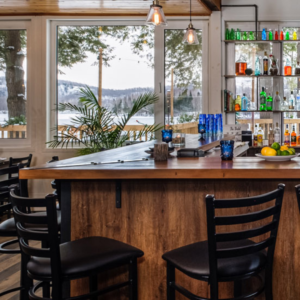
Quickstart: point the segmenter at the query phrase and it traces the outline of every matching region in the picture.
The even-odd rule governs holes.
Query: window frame
[[[26,91],[27,95],[26,114],[27,123],[26,128],[26,139],[20,138],[16,139],[10,138],[5,138],[1,139],[1,147],[4,150],[19,148],[17,149],[24,148],[21,150],[27,151],[31,148],[32,144],[32,124],[34,123],[32,119],[33,115],[32,110],[35,100],[37,97],[36,91],[34,87],[34,81],[35,81],[33,72],[34,68],[34,52],[33,45],[37,43],[37,38],[34,36],[31,19],[0,19],[0,30],[26,30],[27,36],[26,59],[27,57],[27,68],[26,72],[27,74]]]
[[[145,26],[145,20],[140,18],[134,19],[123,18],[113,19],[83,19],[65,18],[63,19],[50,19],[48,25],[49,30],[48,35],[49,37],[47,45],[48,60],[47,65],[47,80],[46,129],[46,141],[53,139],[53,132],[50,128],[57,127],[57,118],[56,113],[53,109],[57,99],[57,26],[111,26]],[[155,27],[154,63],[156,67],[154,69],[154,92],[159,96],[159,100],[154,107],[154,113],[155,123],[164,125],[164,92],[165,88],[164,59],[164,29],[185,29],[190,21],[185,17],[182,18],[168,18],[168,25],[166,28],[162,27]],[[194,27],[202,30],[202,55],[203,59],[202,74],[203,88],[202,93],[202,99],[208,99],[209,91],[209,76],[203,76],[208,73],[209,58],[208,55],[208,42],[209,44],[208,34],[209,18],[193,18]],[[203,111],[208,111],[208,101],[202,101]],[[73,148],[79,148],[75,146]]]

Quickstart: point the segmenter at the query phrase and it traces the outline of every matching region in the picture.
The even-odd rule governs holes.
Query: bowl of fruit
[[[256,154],[257,157],[264,159],[268,161],[288,161],[298,156],[296,153],[295,149],[287,146],[286,145],[282,146],[281,147],[279,143],[274,143],[269,147],[263,147],[260,154]]]

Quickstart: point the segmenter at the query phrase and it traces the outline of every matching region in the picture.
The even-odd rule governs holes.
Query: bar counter
[[[74,158],[28,169],[20,170],[20,179],[56,179],[61,182],[62,192],[62,241],[74,240],[85,237],[99,235],[120,240],[142,249],[145,254],[139,261],[139,287],[139,300],[166,299],[166,266],[161,257],[163,253],[175,248],[206,239],[206,217],[205,194],[213,194],[218,198],[229,198],[246,197],[265,193],[275,189],[279,183],[284,183],[286,186],[275,254],[273,276],[273,290],[274,300],[292,300],[300,298],[300,288],[298,281],[300,274],[300,222],[299,213],[294,186],[300,183],[300,157],[288,162],[269,162],[253,157],[239,157],[230,162],[222,162],[219,157],[189,158],[170,157],[167,162],[155,162],[144,151],[153,146],[154,142],[147,142],[86,156]],[[191,279],[180,273],[176,273],[176,280],[194,293],[205,298],[210,297],[208,284]],[[103,286],[125,279],[126,273],[119,269],[99,276],[99,283]],[[234,285],[226,283],[220,285],[220,297],[231,298]],[[72,295],[77,295],[85,291],[87,287],[86,282],[80,281],[71,285]],[[127,289],[112,293],[101,299],[126,299]],[[78,166],[83,163],[115,161],[124,159],[124,163]],[[146,161],[125,162],[133,159],[150,158]],[[237,230],[244,230],[247,223],[233,228]],[[249,212],[252,208],[235,211],[241,213]],[[184,296],[176,295],[176,300],[184,300]],[[66,167],[72,163],[77,166]],[[258,299],[264,299],[263,295]]]

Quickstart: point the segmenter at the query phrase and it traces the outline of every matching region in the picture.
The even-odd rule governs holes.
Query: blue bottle
[[[241,111],[247,111],[248,109],[248,105],[249,101],[248,98],[247,98],[245,93],[244,93],[242,98],[241,101]]]
[[[267,40],[267,34],[265,28],[263,28],[262,35],[262,40]]]
[[[261,75],[260,68],[260,61],[259,56],[256,57],[255,66],[255,76],[257,76]]]

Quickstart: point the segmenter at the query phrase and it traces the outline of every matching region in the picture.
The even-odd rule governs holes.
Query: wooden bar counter
[[[213,194],[218,198],[231,198],[252,196],[276,189],[279,183],[284,183],[286,186],[275,254],[273,276],[273,288],[274,300],[289,300],[300,299],[300,286],[297,281],[300,276],[300,222],[299,213],[294,186],[300,183],[300,157],[288,162],[267,162],[258,158],[248,157],[235,158],[232,162],[222,162],[219,157],[189,158],[169,158],[167,162],[154,162],[151,158],[147,161],[125,162],[128,160],[150,158],[145,152],[154,142],[148,142],[81,157],[78,157],[20,171],[20,179],[56,179],[61,181],[62,191],[62,241],[74,240],[85,237],[99,235],[120,240],[142,249],[145,254],[139,261],[139,300],[166,299],[166,266],[161,257],[164,252],[193,242],[205,240],[207,236],[206,225],[205,194]],[[207,283],[199,282],[177,273],[177,279],[181,285],[202,297],[209,297],[209,288]],[[99,284],[103,286],[121,280],[126,274],[125,269],[120,269],[99,276]],[[85,280],[71,284],[72,295],[77,295],[88,289]],[[220,286],[220,298],[229,298],[232,294],[232,283],[227,283]],[[126,299],[127,288],[118,292],[112,293],[101,299]],[[83,163],[115,161],[124,159],[124,163],[117,163],[98,165],[77,165]],[[239,212],[255,211],[255,208],[239,209]],[[250,225],[245,224],[234,228],[242,230]],[[184,300],[184,296],[176,295],[176,299]],[[231,214],[226,210],[223,214]]]

